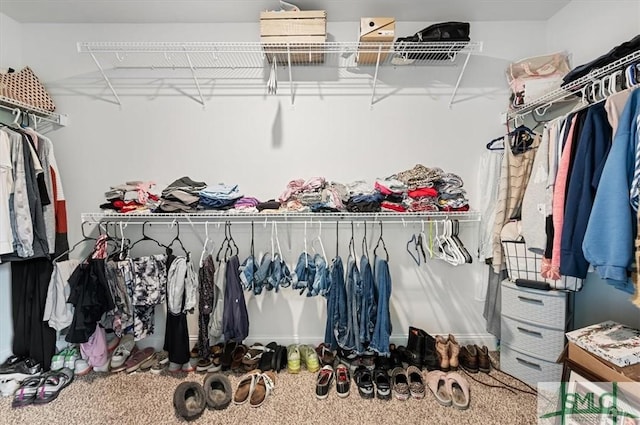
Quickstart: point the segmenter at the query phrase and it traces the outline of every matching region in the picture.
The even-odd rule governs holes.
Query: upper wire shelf
[[[524,115],[540,108],[546,108],[559,101],[565,100],[566,98],[579,92],[587,85],[624,67],[636,61],[640,60],[640,49],[605,66],[593,70],[586,75],[575,80],[538,98],[526,103],[506,114],[510,119]]]
[[[77,42],[77,51],[91,56],[119,105],[123,105],[105,69],[150,69],[189,70],[198,94],[199,104],[205,105],[201,82],[206,77],[205,70],[226,69],[241,75],[241,69],[271,69],[270,80],[277,77],[274,64],[288,69],[289,89],[292,105],[294,96],[292,68],[300,66],[319,66],[341,68],[363,68],[374,69],[371,102],[373,106],[379,66],[419,66],[450,65],[457,66],[462,62],[449,104],[450,108],[471,55],[482,51],[483,42],[465,42],[389,42],[385,43],[365,42],[283,43],[239,42]]]

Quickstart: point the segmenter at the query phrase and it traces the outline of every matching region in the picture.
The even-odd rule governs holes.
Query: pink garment
[[[324,177],[314,177],[307,180],[299,179],[293,180],[288,183],[287,188],[279,197],[280,202],[285,202],[289,200],[292,196],[298,193],[306,191],[312,191],[321,188],[325,186],[326,180]]]
[[[96,329],[89,339],[86,343],[81,343],[80,346],[81,355],[83,359],[87,360],[88,364],[93,367],[100,367],[105,365],[109,360],[108,350],[106,340],[106,335],[104,329],[100,326],[96,325]]]
[[[555,280],[560,279],[560,254],[562,230],[564,219],[564,214],[565,194],[569,176],[568,177],[569,166],[571,158],[571,152],[574,135],[576,117],[574,116],[572,120],[571,125],[558,167],[554,188],[552,208],[553,216],[554,236],[552,248],[551,266],[550,266],[546,277]]]
[[[94,251],[92,255],[93,260],[94,259],[105,259],[107,256],[107,236],[108,235],[104,234],[99,236],[95,244]]]
[[[148,181],[150,182],[141,182],[136,185],[136,189],[137,193],[138,203],[144,205],[148,200],[151,189],[155,186],[155,182]]]

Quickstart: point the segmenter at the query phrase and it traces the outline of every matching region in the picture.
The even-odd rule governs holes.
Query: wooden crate
[[[360,27],[360,34],[357,61],[358,64],[370,65],[385,61],[394,41],[395,31],[395,18],[391,17],[375,17],[371,18],[361,18]],[[380,55],[378,53],[378,48],[381,48]]]
[[[292,64],[311,64],[324,62],[324,55],[323,46],[326,41],[326,11],[287,11],[283,12],[260,12],[260,26],[261,42],[270,63],[275,55],[279,64],[285,65],[289,63],[289,53]]]

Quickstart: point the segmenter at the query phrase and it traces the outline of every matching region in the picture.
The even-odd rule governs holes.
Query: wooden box
[[[395,37],[395,19],[390,17],[374,17],[372,18],[361,18],[360,25],[359,49],[357,59],[357,64],[375,64],[379,61],[381,64],[386,59]],[[380,46],[382,50],[378,52]]]
[[[269,11],[260,13],[260,26],[261,42],[270,63],[275,55],[279,64],[288,65],[290,55],[291,64],[311,64],[324,62],[324,44],[326,40],[326,11],[289,11],[273,12]]]

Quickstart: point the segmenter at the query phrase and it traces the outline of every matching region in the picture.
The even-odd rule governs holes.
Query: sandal
[[[51,372],[43,376],[42,386],[38,387],[36,397],[33,401],[34,404],[46,404],[56,399],[61,391],[73,381],[74,373],[70,368],[65,367],[59,371]]]
[[[254,370],[243,376],[240,379],[234,394],[233,400],[234,404],[240,405],[246,403],[251,397],[256,385],[256,380],[260,372],[256,370]]]
[[[465,410],[469,408],[470,400],[469,385],[465,378],[464,378],[458,373],[454,372],[446,375],[446,387],[451,397],[453,407],[460,410]]]
[[[15,408],[22,407],[33,403],[36,397],[37,391],[41,384],[43,379],[43,378],[39,376],[25,379],[14,393],[14,397],[12,401],[12,407]]]
[[[452,401],[451,394],[447,387],[447,381],[446,374],[441,371],[432,371],[427,373],[427,385],[428,387],[434,395],[439,404],[446,406],[452,406]]]
[[[232,370],[236,370],[241,369],[243,364],[242,362],[244,357],[247,352],[248,348],[242,344],[238,344],[234,350],[232,354],[232,362],[230,366]]]
[[[257,376],[254,389],[251,394],[249,403],[251,407],[260,407],[264,402],[269,394],[272,392],[275,385],[275,379],[276,377],[275,372],[267,372],[261,373]]]
[[[261,358],[265,352],[269,351],[269,349],[260,343],[255,343],[249,348],[242,359],[242,364],[247,372],[257,368],[259,361],[260,363]]]
[[[336,355],[334,351],[332,351],[328,345],[322,342],[315,350],[323,366],[324,365],[334,365]]]

